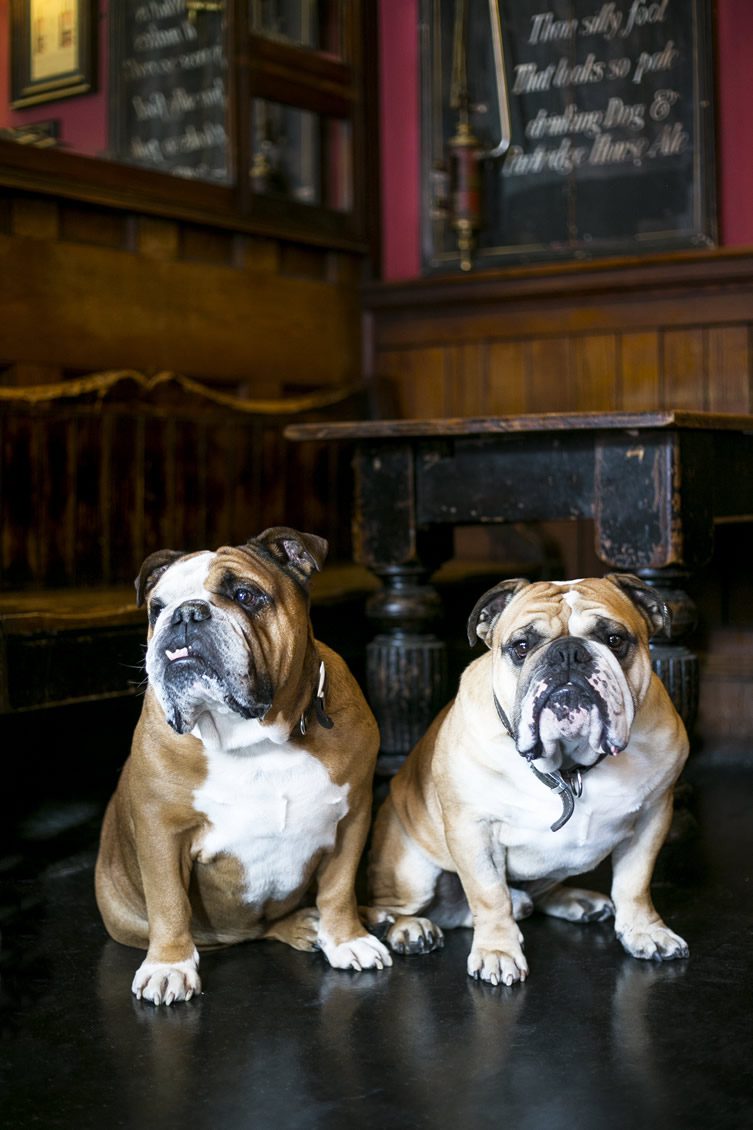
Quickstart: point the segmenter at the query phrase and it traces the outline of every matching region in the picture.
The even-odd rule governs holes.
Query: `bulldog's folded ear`
[[[650,630],[650,637],[662,633],[669,635],[671,620],[669,609],[657,591],[635,575],[627,573],[610,573],[604,578],[615,584],[629,598],[642,614],[648,623]]]
[[[176,560],[185,554],[181,551],[165,549],[154,552],[148,556],[143,563],[135,582],[137,607],[142,607],[148,594],[162,575]]]
[[[286,527],[273,527],[267,529],[255,538],[249,539],[248,544],[261,543],[296,580],[306,584],[315,571],[320,571],[325,561],[328,549],[328,543],[325,539],[309,533],[305,533]]]
[[[481,596],[472,610],[467,623],[467,630],[469,645],[474,646],[477,637],[483,640],[490,646],[489,639],[494,622],[510,601],[518,592],[530,584],[528,580],[521,578],[515,578],[500,582]]]

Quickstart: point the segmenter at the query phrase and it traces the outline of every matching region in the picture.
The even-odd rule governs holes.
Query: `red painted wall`
[[[418,276],[420,270],[418,0],[381,0],[381,136],[382,153],[383,275],[388,281]],[[753,20],[752,0],[717,0],[717,156],[719,192],[720,242],[727,246],[753,244]]]
[[[753,60],[753,4],[748,0],[717,0],[717,149],[719,172],[720,239],[723,244],[731,246],[753,244]]]
[[[10,108],[9,0],[0,0],[0,127],[15,127],[53,119],[59,122],[61,144],[81,154],[95,156],[105,151],[107,143],[107,99],[106,95],[108,79],[107,64],[107,0],[101,0],[97,6],[99,14],[98,40],[97,89],[94,93],[46,103],[17,112]]]
[[[380,74],[382,238],[383,272],[386,279],[408,278],[418,274],[420,265],[420,175],[418,15],[420,0],[380,0]]]

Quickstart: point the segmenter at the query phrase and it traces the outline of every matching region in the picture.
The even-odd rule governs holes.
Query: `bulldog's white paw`
[[[528,974],[528,966],[520,946],[511,943],[506,950],[485,948],[474,944],[467,961],[467,972],[473,978],[484,981],[496,986],[502,984],[509,986],[517,982],[524,982]]]
[[[536,899],[536,908],[547,915],[578,923],[588,923],[607,920],[614,916],[614,906],[610,898],[598,892],[589,890],[562,886]]]
[[[333,968],[342,969],[350,969],[358,971],[369,969],[383,969],[392,965],[392,959],[386,947],[376,938],[372,935],[364,935],[336,945],[331,944],[320,938],[320,948]]]
[[[419,954],[428,953],[445,945],[443,931],[428,918],[412,916],[399,916],[392,924],[386,933],[385,940],[391,949],[400,954]]]
[[[659,922],[624,928],[616,930],[617,936],[626,951],[634,957],[646,960],[667,961],[689,957],[689,948],[686,942],[660,921]]]
[[[195,950],[192,958],[172,964],[167,964],[144,961],[135,974],[132,984],[132,992],[139,999],[145,999],[156,1005],[170,1005],[178,1001],[189,1000],[201,991],[201,983],[198,973],[199,955]]]

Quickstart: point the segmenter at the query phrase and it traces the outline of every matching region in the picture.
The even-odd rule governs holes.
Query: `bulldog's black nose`
[[[175,609],[171,621],[172,626],[177,627],[182,623],[199,622],[211,618],[211,609],[207,602],[200,600],[191,600],[185,602]]]
[[[592,662],[592,657],[582,641],[573,637],[565,637],[555,642],[551,645],[547,654],[547,662],[552,666],[569,668],[575,668],[586,665]]]

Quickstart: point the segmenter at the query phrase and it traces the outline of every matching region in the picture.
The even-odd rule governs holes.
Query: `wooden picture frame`
[[[92,0],[11,0],[11,107],[17,110],[70,97],[91,93],[96,89],[95,6]]]

